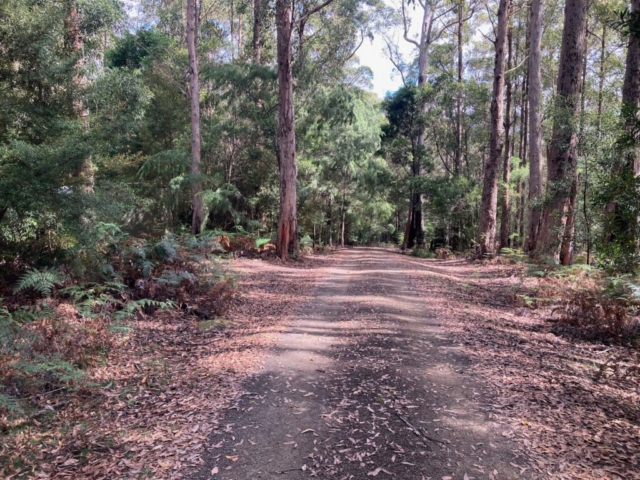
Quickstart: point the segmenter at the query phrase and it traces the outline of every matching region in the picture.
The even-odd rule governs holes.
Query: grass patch
[[[202,321],[198,323],[198,328],[201,330],[207,330],[211,328],[216,328],[222,330],[228,328],[232,326],[232,322],[230,320],[223,318],[217,318],[217,319]]]

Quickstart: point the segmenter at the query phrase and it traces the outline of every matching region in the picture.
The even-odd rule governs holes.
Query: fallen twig
[[[410,422],[394,409],[393,408],[394,413],[414,432],[417,436],[426,441],[430,441],[444,446],[446,443],[437,439],[428,436],[411,424]]]

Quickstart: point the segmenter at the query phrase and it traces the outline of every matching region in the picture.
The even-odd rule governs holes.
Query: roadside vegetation
[[[0,439],[1,476],[32,477],[41,463],[55,468],[57,434],[49,437],[48,424],[76,437],[91,430],[89,418],[106,397],[133,407],[137,401],[128,380],[112,377],[123,359],[140,357],[125,369],[149,392],[156,392],[157,371],[179,367],[175,356],[168,362],[161,351],[174,344],[210,347],[232,330],[226,313],[256,291],[239,289],[233,263],[240,258],[260,265],[313,271],[319,258],[338,247],[375,246],[397,249],[419,262],[462,260],[488,268],[508,263],[526,288],[507,292],[511,308],[548,309],[547,322],[557,332],[576,339],[638,351],[640,330],[640,3],[614,0],[401,0],[394,5],[380,0],[234,0],[230,1],[6,0],[0,2]],[[372,38],[383,39],[381,55],[392,64],[399,87],[380,98],[371,91],[375,80],[359,52]],[[626,358],[601,363],[602,376],[620,369],[635,376],[639,365]],[[107,451],[117,442],[109,437],[91,441]]]

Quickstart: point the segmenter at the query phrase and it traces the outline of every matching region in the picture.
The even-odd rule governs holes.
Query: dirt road
[[[440,318],[430,308],[430,296],[415,294],[405,273],[413,259],[383,249],[351,249],[341,252],[314,295],[279,340],[262,373],[248,382],[243,396],[220,423],[221,428],[210,438],[209,453],[196,479],[305,479],[310,477],[333,479],[503,479],[530,478],[520,467],[526,461],[514,455],[515,447],[508,438],[508,427],[495,423],[486,412],[481,388],[469,371],[469,360],[443,332]]]

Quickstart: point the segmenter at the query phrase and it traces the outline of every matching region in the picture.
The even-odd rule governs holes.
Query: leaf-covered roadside
[[[443,299],[437,305],[448,330],[474,359],[473,371],[484,379],[487,391],[494,400],[486,409],[491,415],[509,421],[514,428],[515,438],[532,460],[531,467],[542,478],[575,479],[640,479],[640,465],[637,453],[640,449],[640,378],[637,374],[640,356],[637,350],[617,345],[610,345],[578,338],[568,329],[560,328],[552,311],[557,304],[537,309],[513,306],[514,292],[533,294],[540,289],[542,280],[520,277],[522,272],[512,266],[499,265],[483,266],[454,260],[440,263],[425,263],[425,270],[411,273],[417,288]],[[565,298],[570,292],[564,291]]]
[[[0,453],[3,478],[179,478],[188,468],[201,463],[200,451],[222,408],[238,395],[240,381],[259,366],[262,353],[302,297],[311,291],[316,277],[307,270],[260,261],[242,259],[229,262],[230,269],[238,273],[238,294],[226,315],[207,319],[197,313],[212,311],[211,299],[204,296],[189,298],[190,310],[175,309],[140,315],[130,324],[133,330],[118,344],[113,347],[105,362],[86,372],[92,383],[73,392],[63,390],[38,397],[45,411],[16,428],[3,432]]]

